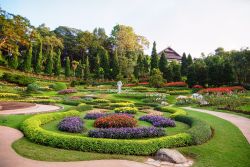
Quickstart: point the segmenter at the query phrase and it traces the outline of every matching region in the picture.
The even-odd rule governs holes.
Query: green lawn
[[[208,114],[192,111],[188,111],[189,115],[199,118],[204,120],[211,125],[213,129],[215,129],[213,138],[208,142],[204,144],[198,146],[194,146],[182,148],[179,148],[180,151],[196,159],[194,166],[197,167],[249,167],[250,161],[250,145],[242,134],[239,129],[232,124],[224,120]]]

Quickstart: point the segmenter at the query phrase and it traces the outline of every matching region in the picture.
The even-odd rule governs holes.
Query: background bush
[[[27,86],[27,85],[32,83],[36,81],[35,79],[27,76],[14,74],[8,73],[4,73],[1,78],[1,79],[10,83],[14,83],[19,85],[22,86]]]
[[[51,88],[55,90],[55,91],[59,91],[62,90],[67,89],[67,85],[65,83],[61,82],[58,82],[51,84],[50,87]]]

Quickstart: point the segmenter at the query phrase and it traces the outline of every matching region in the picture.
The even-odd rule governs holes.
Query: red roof
[[[164,52],[167,58],[167,59],[174,60],[172,59],[177,60],[181,60],[182,58],[176,51],[169,47],[167,47],[167,48],[161,51],[158,55],[159,55],[163,54],[161,53]]]

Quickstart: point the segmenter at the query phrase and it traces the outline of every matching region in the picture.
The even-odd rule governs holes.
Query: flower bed
[[[98,103],[109,103],[110,101],[106,99],[95,99],[91,102]]]
[[[85,111],[93,109],[94,108],[90,105],[88,105],[84,103],[79,103],[81,104],[77,105],[76,109],[79,111]]]
[[[157,137],[164,136],[165,134],[165,130],[161,128],[151,127],[140,127],[136,128],[118,128],[100,129],[89,130],[88,135],[89,137],[98,138],[104,138],[121,139],[125,139],[144,138]]]
[[[232,87],[223,87],[213,88],[209,88],[203,89],[198,92],[199,93],[203,94],[204,93],[210,93],[215,94],[213,93],[217,94],[219,93],[222,94],[228,94],[234,92],[241,92],[246,90],[241,86],[234,86]]]
[[[118,103],[111,103],[110,106],[113,107],[134,107],[134,104],[133,103],[125,102],[122,102]]]
[[[187,83],[183,82],[169,82],[171,83],[167,83],[163,86],[170,87],[187,87]]]
[[[106,113],[87,113],[84,117],[84,119],[90,119],[94,120],[107,115]]]
[[[169,107],[158,107],[160,108],[156,108],[161,111],[166,112],[172,113],[170,116],[170,118],[173,118],[180,115],[184,116],[187,115],[187,112],[179,108]]]
[[[76,92],[78,91],[74,89],[65,89],[60,91],[57,93],[62,95],[65,94],[77,93]]]
[[[118,107],[120,108],[115,108],[114,111],[116,113],[121,113],[136,114],[138,111],[139,110],[135,107]]]
[[[19,94],[11,93],[0,93],[0,98],[7,98],[5,97],[10,98],[17,98],[21,96]]]
[[[199,85],[195,85],[191,88],[201,89],[204,88],[203,86]]]
[[[141,117],[140,116],[139,120],[149,122],[154,126],[157,127],[174,127],[176,126],[174,121],[168,118],[163,117],[161,116],[149,115],[145,115]]]
[[[78,133],[82,131],[83,129],[83,122],[80,117],[68,117],[64,118],[58,125],[58,128],[59,130],[73,133]]]
[[[101,128],[114,128],[131,127],[135,127],[138,121],[133,118],[124,114],[111,114],[113,115],[104,116],[106,117],[101,117],[96,120],[94,124],[94,127]]]

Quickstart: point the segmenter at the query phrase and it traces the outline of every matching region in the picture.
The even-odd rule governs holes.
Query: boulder
[[[176,150],[170,149],[161,149],[157,151],[156,155],[156,159],[158,160],[165,161],[177,164],[181,164],[187,162],[187,160],[181,153]]]

